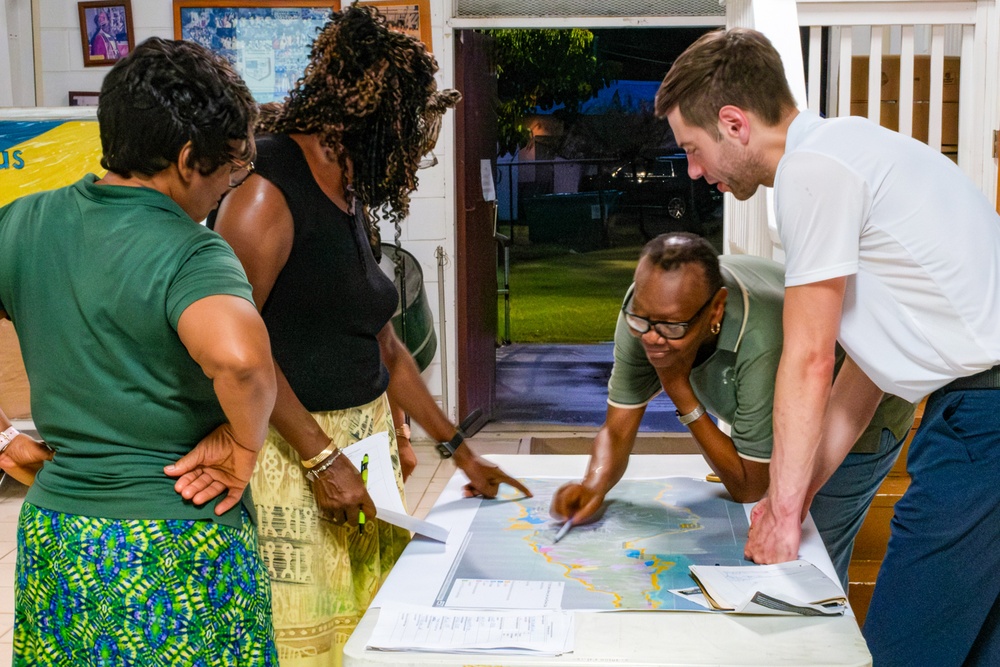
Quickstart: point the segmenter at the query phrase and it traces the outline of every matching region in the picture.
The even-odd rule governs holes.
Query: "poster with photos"
[[[223,0],[174,0],[175,37],[194,41],[227,58],[243,78],[259,103],[281,102],[303,73],[308,62],[310,48],[318,32],[326,23],[332,10],[340,9],[337,2],[304,0],[270,0],[263,2],[227,2]]]

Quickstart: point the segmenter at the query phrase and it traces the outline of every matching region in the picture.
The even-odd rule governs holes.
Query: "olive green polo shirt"
[[[118,519],[207,519],[233,526],[242,523],[239,506],[216,518],[214,500],[198,508],[174,491],[175,480],[165,475],[162,468],[176,461],[226,419],[209,379],[183,346],[175,329],[182,312],[197,299],[224,293],[252,300],[251,289],[239,260],[221,236],[193,221],[172,199],[153,189],[95,184],[92,174],[73,185],[16,200],[0,210],[0,303],[9,313],[19,337],[31,387],[32,416],[43,439],[56,450],[53,460],[45,463],[25,499],[38,507],[71,514]],[[244,494],[244,506],[254,516],[248,492]]]
[[[783,266],[770,260],[744,255],[727,255],[720,257],[724,285],[728,292],[721,329],[714,354],[691,371],[690,380],[696,396],[711,414],[731,425],[731,437],[740,456],[754,461],[769,462],[773,446],[773,400],[775,379],[783,342],[782,315],[784,288]],[[608,403],[616,407],[633,408],[644,406],[662,390],[656,371],[648,361],[640,340],[631,334],[620,312],[615,334],[614,365],[609,383]],[[851,452],[876,452],[883,428],[889,428],[897,439],[904,437],[912,424],[915,407],[902,399],[888,394],[882,401],[872,421]],[[838,369],[844,353],[838,348]]]

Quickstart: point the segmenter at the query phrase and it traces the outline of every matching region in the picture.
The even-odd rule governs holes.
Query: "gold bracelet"
[[[301,461],[301,465],[308,470],[313,468],[328,457],[338,447],[331,441],[330,445],[318,454],[310,459]]]
[[[395,433],[397,438],[403,438],[409,440],[411,436],[411,432],[409,424],[404,423],[402,426],[395,429]]]
[[[323,462],[317,467],[306,472],[305,475],[310,481],[316,481],[321,474],[331,467],[336,460],[340,457],[343,452],[341,449],[336,449],[335,453]]]

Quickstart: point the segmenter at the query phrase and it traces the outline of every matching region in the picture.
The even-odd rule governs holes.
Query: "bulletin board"
[[[319,29],[326,24],[331,11],[339,10],[340,4],[335,0],[245,0],[241,2],[224,0],[173,0],[175,38],[192,40],[227,58],[244,80],[259,103],[281,102],[301,76],[308,62],[310,49]]]

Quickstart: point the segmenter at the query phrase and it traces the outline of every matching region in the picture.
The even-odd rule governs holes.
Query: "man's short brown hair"
[[[657,92],[655,106],[656,115],[664,119],[673,108],[679,108],[684,121],[717,135],[718,112],[723,106],[732,105],[755,114],[770,126],[777,125],[785,113],[796,106],[778,52],[764,34],[743,27],[710,32],[699,38],[676,59]]]

